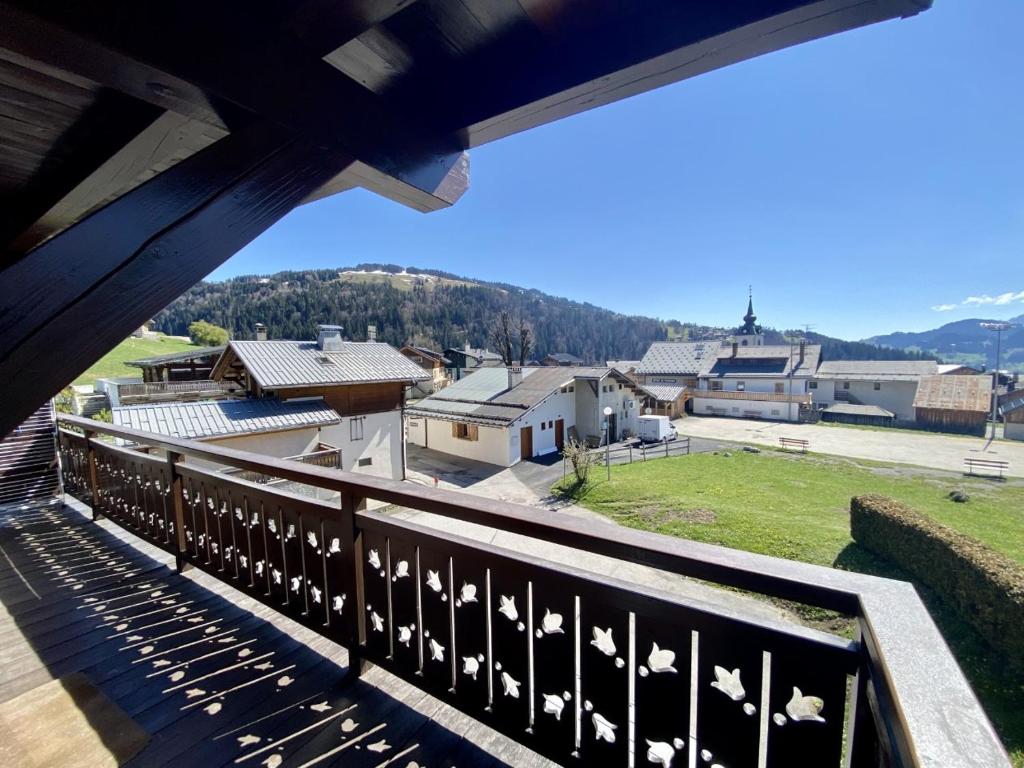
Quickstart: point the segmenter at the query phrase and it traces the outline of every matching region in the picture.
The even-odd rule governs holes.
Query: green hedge
[[[1018,667],[1024,668],[1024,568],[1000,553],[891,499],[882,496],[866,495],[851,499],[851,535],[860,544],[869,550],[897,564],[948,603],[995,648],[1001,650]]]

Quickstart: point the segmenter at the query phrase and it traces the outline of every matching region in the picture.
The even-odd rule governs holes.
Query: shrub
[[[894,500],[880,496],[855,496],[851,501],[851,535],[858,543],[875,553],[896,563],[949,604],[995,648],[1005,653],[1017,667],[1024,667],[1024,568],[1000,553],[971,538],[933,520]]]
[[[589,480],[590,472],[594,462],[594,456],[584,443],[574,439],[570,439],[563,448],[562,457],[569,461],[576,479],[577,487],[585,487]]]
[[[190,324],[188,328],[190,338],[194,344],[201,346],[222,346],[227,343],[229,336],[228,331],[223,328],[205,321],[199,320]]]

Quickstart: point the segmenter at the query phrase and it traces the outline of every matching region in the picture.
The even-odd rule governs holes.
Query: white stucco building
[[[545,367],[541,368],[486,368],[407,408],[408,440],[412,444],[500,466],[510,466],[522,460],[559,451],[567,440],[574,437],[596,445],[603,439],[603,409],[610,406],[609,430],[612,441],[637,434],[640,405],[637,385],[612,368],[571,367],[567,368]]]
[[[860,361],[840,360],[822,362],[810,384],[815,404],[820,408],[827,409],[837,404],[874,407],[890,413],[896,423],[912,423],[915,419],[914,401],[922,376],[938,375],[938,364],[933,361]]]
[[[773,345],[753,344],[746,346],[734,342],[723,345],[712,354],[706,355],[698,379],[698,388],[693,393],[693,412],[697,415],[712,415],[787,421],[799,421],[801,406],[809,408],[811,401],[809,384],[819,364],[820,346],[801,342],[788,345]]]

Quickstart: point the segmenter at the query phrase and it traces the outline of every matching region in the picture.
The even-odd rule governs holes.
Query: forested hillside
[[[287,271],[268,276],[244,276],[221,282],[205,282],[198,284],[154,318],[154,330],[183,335],[192,321],[205,320],[227,328],[234,338],[251,338],[257,321],[267,324],[271,338],[315,339],[317,323],[342,324],[347,337],[363,341],[368,324],[376,324],[379,338],[398,347],[406,342],[438,349],[469,344],[475,347],[489,346],[490,329],[497,315],[504,310],[525,318],[532,326],[536,344],[531,357],[539,359],[552,352],[569,352],[588,361],[640,358],[651,342],[667,339],[666,321],[640,316],[631,316],[512,285],[479,282],[442,272],[368,263],[343,270]],[[826,346],[828,358],[878,357],[915,358],[914,354],[817,336]],[[685,337],[697,339],[728,334],[729,330],[676,322]],[[780,332],[768,331],[771,339],[782,340]]]

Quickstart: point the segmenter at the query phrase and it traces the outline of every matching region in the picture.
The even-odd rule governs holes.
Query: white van
[[[639,437],[642,442],[649,443],[670,441],[677,439],[677,432],[667,416],[657,415],[645,415],[639,417]]]

